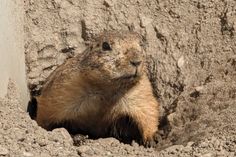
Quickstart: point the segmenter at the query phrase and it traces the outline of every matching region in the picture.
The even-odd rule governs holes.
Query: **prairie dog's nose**
[[[138,60],[132,60],[130,61],[131,65],[132,65],[136,67],[140,65],[142,61]]]

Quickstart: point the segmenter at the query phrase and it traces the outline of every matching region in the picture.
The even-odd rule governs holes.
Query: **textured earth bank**
[[[59,65],[63,63],[67,58],[71,57],[85,49],[87,41],[96,34],[104,30],[127,30],[132,27],[143,36],[146,42],[146,48],[149,61],[149,71],[155,94],[161,105],[162,111],[160,130],[157,136],[157,148],[146,149],[134,143],[132,146],[123,144],[112,138],[93,140],[86,139],[81,141],[82,145],[78,147],[73,145],[72,140],[64,129],[57,129],[52,132],[47,132],[36,125],[35,121],[31,121],[27,114],[20,110],[17,98],[17,91],[10,85],[8,96],[0,104],[0,113],[1,119],[0,126],[0,155],[11,156],[54,156],[125,156],[206,156],[236,156],[236,73],[236,0],[219,0],[211,1],[203,0],[177,1],[165,0],[161,1],[155,0],[123,0],[119,1],[111,0],[99,0],[95,1],[83,0],[25,0],[25,47],[28,83],[33,95],[37,94],[48,75]]]

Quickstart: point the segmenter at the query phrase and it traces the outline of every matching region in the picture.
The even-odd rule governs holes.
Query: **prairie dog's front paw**
[[[146,139],[144,142],[143,140],[143,145],[146,147],[155,147],[156,145],[156,140],[155,142],[154,138],[150,138]]]

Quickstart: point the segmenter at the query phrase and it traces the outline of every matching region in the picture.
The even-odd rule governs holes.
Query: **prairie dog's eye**
[[[107,42],[103,42],[102,45],[102,49],[105,51],[111,51],[112,50],[109,43]]]

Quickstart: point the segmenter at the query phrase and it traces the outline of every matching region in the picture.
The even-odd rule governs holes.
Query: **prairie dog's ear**
[[[146,38],[146,36],[139,33],[135,31],[131,32],[134,34],[135,34],[136,38],[138,38],[140,45],[141,46],[142,46],[145,51],[148,45]]]

